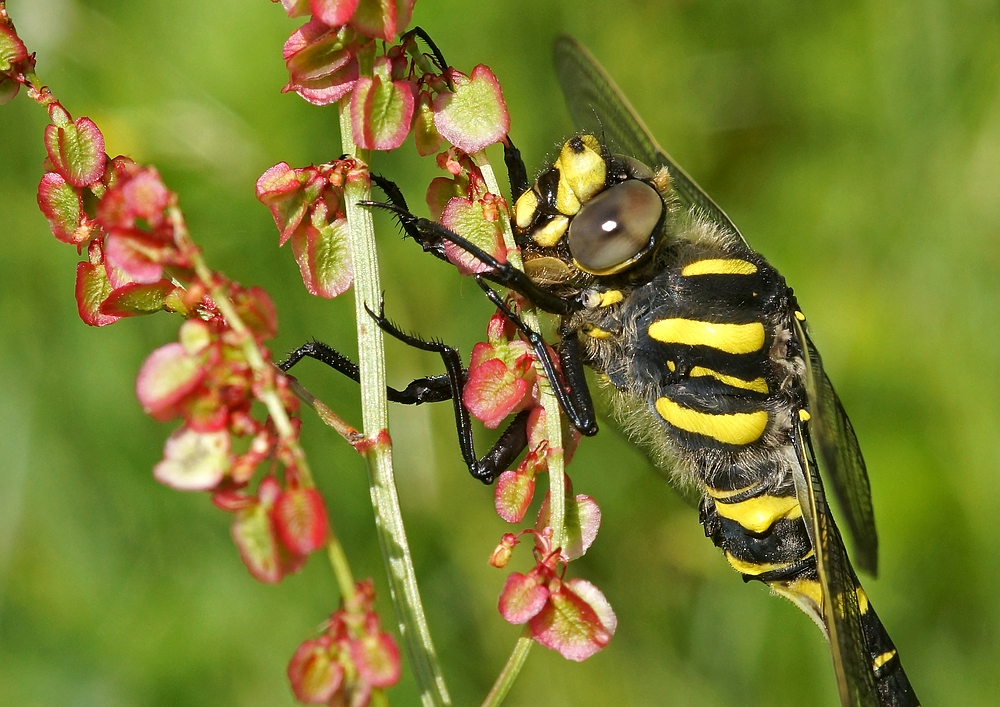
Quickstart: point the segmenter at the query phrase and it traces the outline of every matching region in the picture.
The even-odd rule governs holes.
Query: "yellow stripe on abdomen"
[[[793,519],[800,518],[802,514],[801,508],[795,496],[773,496],[765,494],[736,503],[715,502],[715,507],[719,516],[735,521],[748,531],[759,534],[764,532],[780,519]]]
[[[786,590],[791,593],[796,593],[808,598],[813,603],[816,605],[817,609],[821,610],[823,605],[823,593],[822,586],[818,580],[801,578],[791,582],[785,583]]]
[[[707,346],[731,354],[746,354],[758,351],[764,346],[765,334],[763,323],[757,322],[742,324],[718,323],[679,318],[655,320],[648,328],[648,333],[651,338],[662,343],[695,346]]]
[[[713,414],[700,412],[680,405],[666,397],[656,399],[655,408],[662,418],[673,426],[685,431],[703,435],[724,443],[736,445],[744,445],[756,441],[763,433],[767,426],[769,417],[767,412],[763,410],[750,413]]]
[[[765,573],[773,571],[786,569],[813,556],[815,552],[811,549],[800,558],[789,562],[777,563],[756,563],[740,559],[728,551],[724,553],[729,564],[737,571],[745,575],[758,576]]]
[[[770,391],[765,380],[762,376],[752,380],[747,380],[721,373],[711,369],[699,366],[691,367],[689,375],[692,377],[711,377],[727,385],[746,390],[767,394]]]
[[[740,559],[728,552],[725,552],[725,556],[731,567],[742,574],[753,576],[759,575],[776,570],[786,569],[794,564],[794,562],[778,563],[759,563],[748,562]]]
[[[751,275],[757,273],[758,269],[755,264],[741,259],[705,259],[690,263],[681,270],[681,276],[714,275]]]

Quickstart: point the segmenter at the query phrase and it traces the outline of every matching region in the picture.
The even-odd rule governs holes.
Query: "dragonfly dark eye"
[[[609,188],[586,203],[570,224],[568,237],[569,249],[578,267],[595,274],[610,274],[623,268],[648,249],[652,242],[653,232],[662,215],[663,202],[656,190],[644,182],[632,179]]]

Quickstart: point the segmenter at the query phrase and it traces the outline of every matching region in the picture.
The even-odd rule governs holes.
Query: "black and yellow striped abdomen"
[[[730,450],[767,443],[781,422],[779,412],[783,374],[771,356],[780,331],[780,313],[786,309],[787,295],[783,279],[761,259],[749,253],[742,257],[707,257],[692,259],[665,272],[654,280],[653,287],[657,290],[646,314],[637,321],[633,375],[645,378],[653,407],[680,446],[691,451],[707,448]],[[632,295],[640,300],[643,292]]]
[[[745,249],[707,254],[694,244],[682,244],[651,282],[615,297],[601,294],[601,303],[579,329],[590,336],[591,364],[605,372],[618,389],[631,392],[650,408],[668,456],[682,460],[682,471],[702,489],[701,520],[706,533],[723,552],[727,562],[747,580],[758,580],[795,603],[825,630],[823,586],[818,573],[816,554],[797,495],[794,478],[801,460],[794,447],[794,428],[810,418],[804,406],[803,365],[800,352],[790,348],[794,318],[800,318],[783,278],[759,256]],[[885,630],[855,579],[866,652],[883,707],[914,707],[918,704]]]
[[[723,551],[728,562],[747,581],[756,580],[765,582],[775,593],[790,599],[823,627],[825,597],[817,572],[815,553],[793,488],[768,489],[765,482],[755,487],[739,490],[705,487],[705,496],[701,505],[700,518],[707,536]],[[919,707],[919,703],[903,669],[894,645],[856,577],[852,573],[868,661],[874,677],[880,703],[884,707]]]
[[[783,588],[794,583],[798,593],[810,597],[820,615],[822,593],[817,581],[814,551],[805,525],[801,508],[791,484],[775,484],[772,477],[781,474],[779,469],[763,470],[759,482],[744,489],[733,489],[704,486],[705,493],[700,510],[700,518],[706,533],[723,552],[730,565],[748,581],[754,579]]]

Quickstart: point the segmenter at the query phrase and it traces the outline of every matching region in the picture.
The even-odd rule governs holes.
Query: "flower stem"
[[[355,594],[356,585],[344,549],[336,535],[334,534],[331,525],[329,538],[327,542],[327,554],[343,599],[344,604],[348,604]],[[349,591],[345,591],[345,587],[350,587]]]
[[[526,626],[518,640],[508,660],[483,703],[482,707],[495,707],[501,704],[512,687],[524,664],[534,643],[533,639],[530,635],[530,629]]]
[[[323,423],[332,428],[354,447],[359,448],[364,446],[364,435],[348,423],[328,406],[317,398],[300,383],[295,377],[285,373],[289,381],[290,390],[301,400],[311,407]]]
[[[436,656],[422,604],[406,537],[393,476],[391,448],[387,431],[388,426],[383,334],[366,310],[378,311],[381,296],[372,217],[370,212],[357,203],[370,197],[370,183],[354,179],[345,186],[345,208],[350,234],[350,249],[354,271],[354,286],[359,353],[363,429],[368,445],[364,453],[368,464],[370,490],[379,541],[402,639],[421,695],[421,704],[429,706],[450,705],[451,701]],[[368,155],[354,144],[348,99],[340,103],[340,123],[343,153],[366,162]],[[363,56],[362,74],[371,74],[371,53]]]

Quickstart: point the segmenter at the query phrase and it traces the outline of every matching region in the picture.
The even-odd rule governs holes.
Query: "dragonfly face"
[[[535,262],[561,273],[565,282],[587,282],[588,276],[605,277],[633,269],[652,254],[660,243],[667,206],[664,201],[665,184],[655,182],[651,171],[636,161],[604,154],[598,141],[593,135],[579,135],[567,141],[555,163],[538,178],[533,187],[520,196],[515,204],[516,235],[529,275],[534,275],[539,269]]]

